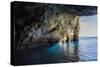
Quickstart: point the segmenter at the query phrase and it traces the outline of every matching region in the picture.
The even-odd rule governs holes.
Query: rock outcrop
[[[62,5],[52,4],[45,4],[39,3],[41,4],[35,3],[16,3],[15,1],[14,8],[15,25],[15,36],[16,36],[15,38],[16,46],[22,46],[23,49],[25,45],[25,47],[34,47],[42,45],[50,45],[50,43],[54,42],[65,41],[72,40],[76,40],[78,39],[79,29],[80,29],[79,18],[82,13],[78,12],[81,11],[79,10],[85,6],[81,6],[77,8],[81,8],[80,9],[74,8],[76,9],[71,11],[70,9],[73,9],[73,6]],[[94,12],[90,11],[91,12],[95,14]],[[82,12],[84,13],[83,14],[85,14],[87,13]],[[93,9],[95,9],[94,7]],[[89,14],[89,11],[88,12]]]

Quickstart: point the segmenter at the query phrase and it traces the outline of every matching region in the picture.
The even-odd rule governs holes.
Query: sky
[[[94,16],[81,16],[80,19],[80,29],[79,36],[82,37],[92,37],[97,36],[97,15],[92,15]]]

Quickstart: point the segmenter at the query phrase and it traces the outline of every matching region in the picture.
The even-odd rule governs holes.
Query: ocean
[[[81,37],[80,36],[79,41],[71,41],[67,42],[64,44],[54,43],[50,46],[45,46],[36,48],[26,49],[20,51],[16,53],[15,60],[15,64],[18,65],[23,65],[38,64],[42,64],[57,63],[63,63],[78,62],[92,61],[96,61],[97,59],[97,37]]]

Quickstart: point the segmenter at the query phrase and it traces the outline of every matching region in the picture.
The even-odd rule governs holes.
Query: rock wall
[[[74,40],[72,39],[76,40],[78,39],[79,29],[80,29],[79,20],[79,15],[74,14],[76,15],[70,13],[66,10],[63,10],[65,9],[61,7],[56,5],[47,5],[46,3],[46,6],[44,5],[41,6],[41,4],[39,5],[33,6],[32,4],[27,6],[24,6],[20,4],[21,5],[16,4],[18,5],[15,5],[15,22],[16,20],[15,27],[15,37],[16,35],[15,43],[16,41],[16,46],[22,46],[22,48],[27,47],[36,47],[42,45],[50,45],[50,43],[54,42],[65,41]],[[18,9],[19,7],[19,11]]]

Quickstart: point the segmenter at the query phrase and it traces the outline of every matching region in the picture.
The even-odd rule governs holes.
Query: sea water
[[[56,63],[63,63],[72,62],[76,62],[91,61],[96,61],[97,59],[97,37],[81,37],[80,36],[79,41],[70,41],[63,44],[58,43],[54,43],[50,46],[46,46],[42,47],[29,49],[23,50],[17,53],[16,58],[15,56],[16,62],[15,60],[16,65],[32,64],[41,64]]]

